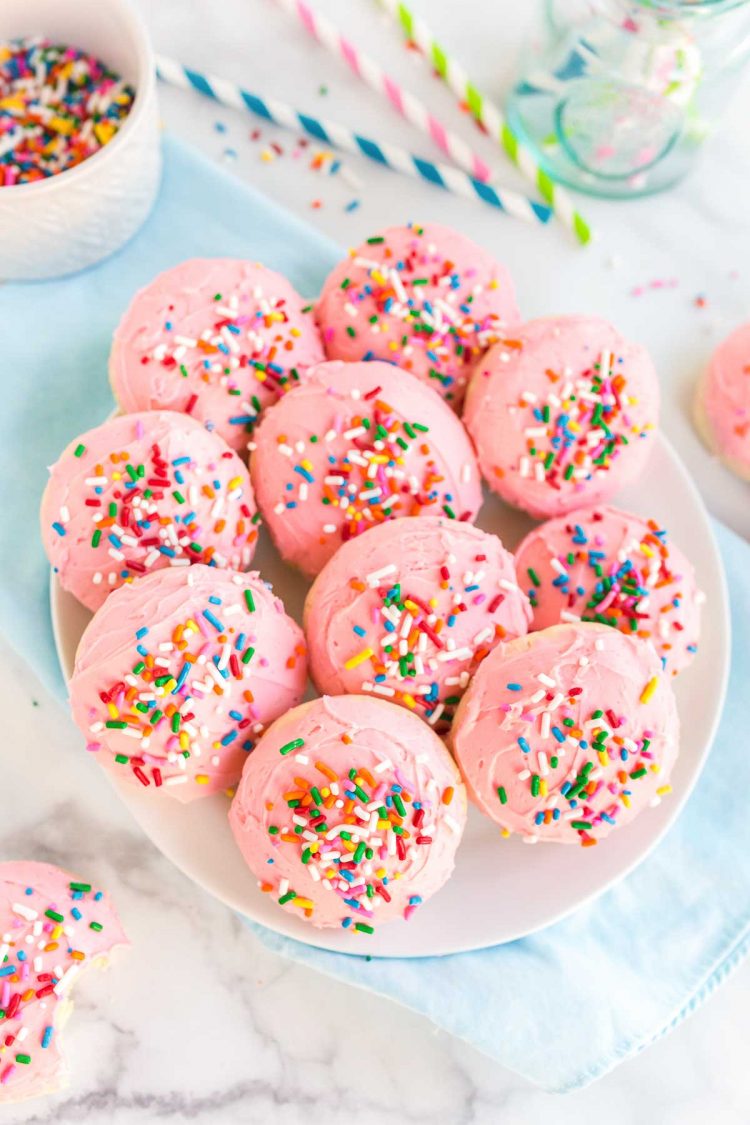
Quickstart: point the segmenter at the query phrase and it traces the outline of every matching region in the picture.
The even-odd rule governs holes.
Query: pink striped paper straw
[[[458,166],[483,183],[490,182],[493,177],[492,169],[462,138],[445,127],[420,100],[381,69],[373,59],[359,50],[326,18],[314,12],[304,0],[274,0],[278,5],[290,14],[296,16],[311,36],[330,51],[343,59],[355,75],[373,90],[385,96],[398,113],[435,142],[441,150]]]

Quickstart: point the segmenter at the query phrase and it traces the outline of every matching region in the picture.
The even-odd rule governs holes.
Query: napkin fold
[[[382,960],[319,951],[252,924],[265,943],[282,954],[407,1005],[547,1090],[566,1091],[589,1083],[675,1026],[730,972],[750,947],[750,819],[743,804],[748,762],[743,732],[750,730],[750,648],[750,547],[720,526],[715,527],[728,576],[735,638],[728,702],[715,746],[700,782],[676,825],[648,860],[612,890],[566,920],[528,938],[487,950],[438,958]],[[3,519],[0,523],[0,629],[54,692],[65,694],[51,635],[48,594],[49,574],[38,531],[38,509],[47,469],[73,435],[99,423],[114,406],[106,376],[110,336],[133,291],[161,270],[190,256],[244,256],[259,260],[287,275],[302,294],[315,294],[342,250],[181,144],[167,138],[164,145],[164,180],[157,206],[141,232],[115,256],[91,270],[60,281],[0,286],[3,400],[0,424]]]

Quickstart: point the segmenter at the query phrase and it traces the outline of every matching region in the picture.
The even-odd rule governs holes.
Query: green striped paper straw
[[[446,52],[423,21],[416,16],[402,0],[378,0],[378,2],[399,25],[406,37],[415,43],[420,50],[431,62],[442,79],[457,97],[465,101],[472,115],[501,146],[526,178],[535,185],[554,213],[575,235],[583,245],[591,240],[592,232],[588,223],[578,211],[570,194],[560,185],[555,183],[539,164],[531,151],[511,128],[499,106],[474,85],[461,65]]]

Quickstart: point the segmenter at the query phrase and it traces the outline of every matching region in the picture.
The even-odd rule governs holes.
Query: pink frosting
[[[620,631],[651,641],[668,672],[675,675],[689,664],[697,650],[703,596],[697,587],[693,566],[658,524],[612,506],[578,510],[549,521],[531,531],[516,551],[518,583],[530,593],[534,630],[581,619],[615,625]]]
[[[472,366],[490,345],[519,320],[511,274],[486,251],[461,234],[438,224],[389,228],[350,252],[350,257],[335,267],[325,283],[316,309],[327,357],[351,361],[373,358],[391,361],[428,382],[458,410]]]
[[[186,412],[220,434],[235,450],[244,450],[248,434],[262,410],[302,378],[307,367],[325,358],[312,311],[285,278],[257,263],[233,259],[193,259],[163,272],[136,294],[115,331],[109,365],[113,390],[123,412],[164,409]]]
[[[256,509],[247,468],[225,442],[189,417],[171,412],[150,412],[113,418],[73,440],[52,468],[41,506],[42,539],[49,559],[62,586],[92,611],[100,607],[113,589],[158,568],[186,566],[197,561],[242,570],[250,565],[257,539]]]
[[[438,736],[417,717],[385,701],[361,696],[321,697],[286,714],[265,733],[247,762],[230,811],[230,824],[242,854],[263,890],[271,894],[286,910],[318,927],[342,926],[365,935],[377,924],[409,916],[449,878],[466,819],[466,795],[455,764]]]
[[[711,439],[719,454],[743,475],[750,475],[750,322],[740,326],[723,341],[714,352],[702,390],[702,402]]]
[[[581,623],[560,625],[520,638],[494,650],[480,667],[460,705],[451,733],[452,746],[470,793],[477,806],[508,833],[518,832],[529,842],[546,841],[592,845],[669,792],[669,777],[678,752],[679,723],[674,693],[652,646],[602,625]]]
[[[76,978],[93,964],[102,965],[115,947],[129,945],[111,900],[91,885],[50,864],[27,861],[0,862],[0,1008],[4,1013],[0,1034],[0,1104],[51,1094],[67,1085],[68,1072],[61,1049],[58,1017],[70,1004],[71,989]]]
[[[312,675],[319,690],[331,694],[367,692],[411,708],[442,731],[452,719],[454,706],[482,659],[498,642],[526,633],[531,616],[528,600],[516,584],[514,560],[498,538],[471,525],[439,517],[392,520],[343,545],[329,561],[310,590],[305,605],[305,629],[308,639]]]
[[[306,685],[307,665],[303,633],[257,573],[241,574],[197,564],[188,568],[159,571],[115,592],[91,621],[80,642],[69,687],[73,717],[88,739],[88,748],[107,770],[153,792],[162,787],[169,795],[185,802],[234,785],[262,727],[301,701]]]
[[[641,473],[654,443],[659,409],[659,386],[652,362],[645,349],[624,339],[609,323],[595,317],[572,316],[537,319],[515,330],[514,337],[497,344],[475,368],[463,417],[474,441],[482,473],[489,484],[504,500],[541,518],[562,514],[576,507],[603,502]]]
[[[460,422],[439,396],[417,379],[390,364],[375,362],[349,364],[332,362],[310,370],[307,380],[267,411],[251,446],[251,474],[259,506],[281,555],[309,575],[316,575],[341,543],[385,520],[401,516],[445,514],[472,521],[481,505],[481,481],[471,443]]]

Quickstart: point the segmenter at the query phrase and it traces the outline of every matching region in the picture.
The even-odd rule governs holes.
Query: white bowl
[[[148,215],[157,193],[161,166],[153,53],[145,28],[127,0],[2,0],[0,7],[0,41],[18,37],[41,36],[91,53],[132,84],[137,92],[130,113],[110,143],[75,168],[35,183],[0,187],[0,280],[23,280],[55,277],[85,268],[113,253],[135,233]]]

